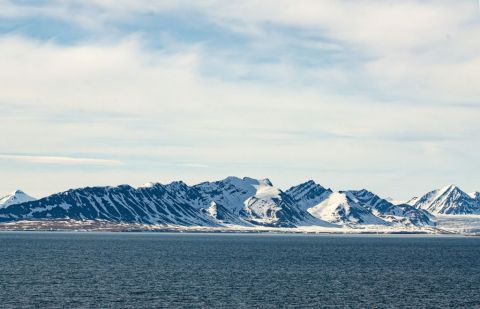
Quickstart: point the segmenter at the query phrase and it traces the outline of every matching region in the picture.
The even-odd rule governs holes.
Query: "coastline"
[[[242,234],[314,234],[337,235],[366,235],[370,234],[385,235],[442,235],[477,236],[478,234],[459,230],[456,231],[430,227],[387,227],[383,226],[339,227],[303,226],[291,228],[283,227],[270,227],[260,226],[250,227],[233,225],[229,226],[216,227],[194,226],[154,225],[101,221],[51,220],[42,220],[38,221],[30,220],[28,221],[18,221],[6,223],[0,223],[0,232],[5,231],[19,231],[34,232],[38,231],[67,232],[143,232],[166,233],[214,233],[233,234],[237,233]]]

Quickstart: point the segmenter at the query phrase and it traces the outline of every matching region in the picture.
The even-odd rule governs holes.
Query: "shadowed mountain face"
[[[285,192],[290,195],[299,208],[303,210],[306,210],[320,203],[327,198],[333,192],[329,189],[327,189],[311,180],[296,186],[292,187]]]
[[[104,220],[118,222],[129,222],[152,224],[205,225],[210,226],[215,224],[210,218],[199,212],[181,197],[172,192],[168,186],[158,185],[136,189],[126,185],[115,187],[90,187],[62,192],[36,201],[13,205],[0,210],[0,220],[7,221],[26,219],[45,219],[68,218],[76,220]]]
[[[7,222],[23,220],[50,220],[54,219],[99,220],[114,222],[187,226],[204,226],[211,227],[237,225],[250,227],[255,226],[284,227],[309,226],[335,227],[344,225],[431,226],[433,217],[427,210],[437,213],[478,213],[478,194],[468,195],[454,186],[433,191],[418,199],[414,206],[406,204],[395,205],[367,190],[355,190],[335,192],[311,181],[306,182],[283,191],[273,186],[269,179],[261,179],[229,177],[223,180],[212,182],[206,182],[191,186],[179,181],[168,184],[150,183],[137,188],[126,185],[115,187],[89,187],[69,190],[37,200],[18,201],[0,208],[0,222]]]

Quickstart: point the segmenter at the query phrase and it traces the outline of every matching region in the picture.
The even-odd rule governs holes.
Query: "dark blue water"
[[[480,307],[480,238],[412,237],[261,235],[110,233],[0,233],[0,308],[132,308],[217,307],[221,308],[336,307],[368,308],[401,307],[429,308],[436,307]]]

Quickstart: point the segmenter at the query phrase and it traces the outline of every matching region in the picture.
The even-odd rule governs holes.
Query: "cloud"
[[[204,164],[192,163],[180,163],[182,164],[178,164],[181,166],[195,168],[208,168],[208,166]]]
[[[218,0],[208,1],[169,0],[165,1],[110,1],[86,0],[62,1],[58,0],[26,5],[3,0],[3,14],[7,16],[16,16],[41,15],[60,18],[89,25],[93,23],[102,23],[104,30],[110,28],[105,26],[115,26],[117,21],[133,19],[143,15],[165,14],[169,16],[184,15],[208,18],[219,25],[240,32],[262,35],[276,24],[305,30],[312,34],[325,35],[335,40],[357,45],[378,51],[406,50],[420,46],[430,46],[434,43],[444,41],[446,35],[454,35],[462,30],[478,26],[479,18],[478,5],[477,1],[458,1],[454,4],[449,1],[427,1],[409,0],[400,2],[367,0],[355,1],[342,0],[338,1],[330,0],[323,1],[307,0],[300,1],[288,0],[268,0],[260,2],[252,0],[232,2]],[[412,19],[416,22],[407,22]]]
[[[1,92],[0,101],[7,102],[10,112],[2,114],[2,140],[15,152],[28,153],[38,149],[59,149],[63,152],[87,155],[93,153],[101,157],[115,154],[135,165],[147,156],[148,165],[155,166],[155,160],[175,164],[178,160],[210,166],[256,164],[276,166],[343,166],[346,170],[359,165],[387,167],[395,162],[397,156],[407,157],[413,169],[451,159],[447,150],[443,150],[433,162],[422,144],[433,143],[437,145],[459,141],[467,144],[478,132],[477,117],[470,109],[451,105],[434,105],[421,102],[385,102],[358,95],[333,94],[319,85],[315,88],[296,85],[278,87],[277,82],[220,80],[211,76],[202,75],[200,68],[209,56],[194,48],[173,54],[143,48],[141,38],[135,36],[126,38],[118,44],[83,44],[79,46],[67,46],[15,36],[0,38]],[[430,136],[447,136],[447,139],[428,140]],[[102,117],[113,113],[122,117]],[[283,132],[303,132],[300,136]],[[411,141],[415,143],[416,147],[404,145]],[[293,78],[301,73],[300,68]]]
[[[480,54],[478,10],[471,10],[471,2],[427,1],[223,1],[90,1],[42,1],[37,4],[0,1],[0,23],[13,30],[0,34],[0,111],[2,152],[27,153],[59,153],[88,158],[116,157],[121,161],[122,175],[111,173],[102,176],[102,183],[136,181],[140,182],[186,178],[193,182],[230,174],[277,177],[277,183],[286,185],[309,178],[321,177],[324,184],[344,188],[358,183],[391,195],[396,181],[412,182],[410,189],[429,188],[442,172],[447,183],[460,181],[447,177],[456,177],[473,184],[479,178],[470,171],[479,168],[473,155],[480,150],[477,140],[480,130],[478,125]],[[48,22],[58,21],[83,30],[81,35],[65,32],[69,40],[58,39],[53,31],[37,35],[35,28],[49,29]],[[93,176],[79,173],[69,178],[72,184],[89,184]],[[32,18],[46,27],[11,27],[16,23],[22,25]],[[195,162],[191,167],[205,167],[198,175],[177,162]],[[375,171],[375,176],[354,176],[359,169]],[[390,183],[377,175],[389,175]]]
[[[0,154],[0,160],[11,160],[38,164],[61,165],[80,165],[103,166],[118,166],[124,164],[120,161],[114,160],[101,159],[89,158],[65,157],[61,156],[52,156],[30,155],[18,155],[4,154]]]
[[[248,0],[240,2],[214,1],[61,1],[52,0],[28,5],[3,0],[3,14],[10,17],[41,16],[66,21],[85,28],[90,34],[86,40],[126,44],[133,35],[141,35],[148,44],[160,45],[162,49],[186,49],[179,53],[202,53],[202,62],[195,62],[196,69],[219,79],[276,81],[286,85],[307,85],[314,88],[320,85],[326,90],[333,92],[348,92],[376,98],[389,96],[406,100],[416,100],[418,104],[428,101],[442,102],[446,104],[476,102],[480,91],[475,85],[480,67],[480,15],[476,1],[419,1],[414,0],[402,1],[303,1],[281,0],[260,2]],[[195,25],[187,30],[181,28],[185,23]],[[218,38],[233,37],[230,41]]]

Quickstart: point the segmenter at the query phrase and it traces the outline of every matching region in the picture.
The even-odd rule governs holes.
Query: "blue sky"
[[[367,188],[384,196],[406,198],[453,182],[468,191],[480,190],[479,138],[480,94],[480,12],[477,1],[295,1],[285,0],[269,1],[99,1],[10,1],[0,0],[0,172],[0,194],[20,188],[33,195],[41,196],[72,187],[91,185],[141,184],[150,181],[168,182],[179,179],[192,183],[223,178],[230,175],[270,178],[273,183],[283,188],[310,179],[333,189]]]

